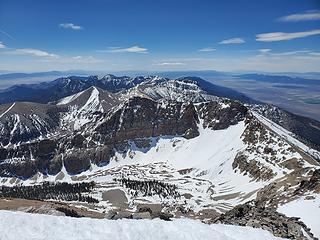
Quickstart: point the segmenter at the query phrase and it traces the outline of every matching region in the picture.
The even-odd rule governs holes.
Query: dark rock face
[[[320,191],[320,169],[316,169],[313,173],[313,174],[309,182],[309,190],[314,190],[319,193]]]
[[[94,130],[95,132],[95,139],[99,139],[104,140],[105,143],[110,143],[111,137],[114,143],[121,142],[125,140],[140,138],[144,138],[168,135],[180,135],[190,137],[194,137],[200,135],[197,129],[198,117],[193,104],[185,104],[177,102],[168,103],[167,107],[162,107],[158,102],[144,98],[136,97],[131,99],[120,109],[114,113],[112,117],[108,118]]]
[[[244,175],[249,174],[251,178],[255,179],[256,180],[269,180],[276,175],[273,173],[272,169],[269,168],[265,166],[259,162],[255,160],[248,161],[246,156],[244,154],[243,156],[241,152],[236,155],[236,156],[232,165],[233,169],[239,169],[241,173],[244,173]]]
[[[257,204],[253,201],[240,205],[235,207],[231,210],[211,221],[214,223],[231,224],[233,225],[248,226],[256,228],[261,228],[270,232],[275,236],[284,238],[301,240],[314,239],[313,235],[304,223],[303,223],[296,218],[290,218],[269,208]],[[303,235],[303,231],[307,233],[311,238],[308,238]]]
[[[48,168],[45,170],[47,170],[47,174],[51,175],[55,175],[59,173],[63,165],[61,164],[63,164],[63,160],[61,155],[57,155],[57,153],[50,161],[48,164]]]
[[[256,119],[251,115],[249,116],[247,116],[246,121],[247,126],[245,131],[243,134],[243,141],[249,145],[252,145],[258,142],[264,142],[268,140],[267,137],[267,131],[265,127]],[[260,134],[255,134],[258,133]]]
[[[73,152],[64,157],[64,165],[68,173],[72,175],[80,173],[89,169],[91,164],[90,159],[92,156],[88,154],[88,151],[84,152],[80,150],[74,150]]]
[[[6,148],[0,148],[0,176],[14,176],[18,177],[27,178],[33,176],[36,172],[41,172],[45,174],[55,174],[59,172],[61,168],[61,158],[60,160],[56,158],[56,150],[58,146],[55,140],[44,139],[44,140],[22,144],[16,147]]]
[[[316,169],[312,174],[310,178],[311,179],[306,180],[302,180],[300,183],[299,188],[294,192],[297,193],[305,191],[313,191],[317,193],[320,193],[320,169]]]
[[[0,173],[2,176],[9,177],[13,177],[11,176],[18,177],[24,179],[28,178],[32,176],[37,173],[37,171],[36,162],[33,160],[19,160],[19,162],[5,162],[0,164]]]
[[[248,109],[240,103],[235,101],[225,100],[222,103],[215,101],[205,103],[201,103],[198,107],[199,114],[201,118],[205,121],[203,123],[204,127],[208,127],[214,130],[224,129],[232,125],[236,125],[239,121],[243,121],[248,111]]]
[[[68,173],[72,175],[80,173],[89,169],[91,165],[91,164],[95,164],[99,166],[101,166],[105,165],[109,163],[110,159],[114,154],[114,150],[110,147],[107,145],[105,146],[101,146],[94,148],[75,148],[67,154],[65,154],[63,161],[65,167]]]

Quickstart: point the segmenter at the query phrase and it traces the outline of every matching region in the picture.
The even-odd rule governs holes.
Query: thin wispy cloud
[[[162,66],[176,66],[187,65],[185,63],[179,62],[160,62],[162,63],[158,63],[155,65]]]
[[[0,29],[0,33],[1,33],[9,38],[13,40],[15,40],[13,36],[7,32]]]
[[[24,48],[26,49],[17,49],[13,51],[12,51],[9,53],[20,55],[27,55],[37,57],[57,58],[59,57],[59,55],[47,52],[42,50],[36,49]]]
[[[270,49],[261,49],[257,50],[259,51],[261,55],[257,55],[260,56],[279,57],[283,57],[290,56],[294,57],[299,56],[299,57],[316,56],[320,56],[320,53],[315,51],[309,50],[300,50],[281,52],[274,52]]]
[[[101,60],[96,58],[93,56],[73,56],[71,57],[65,57],[66,61],[68,61],[68,59],[73,60],[74,60],[79,63],[97,63],[101,62]]]
[[[1,42],[0,43],[0,49],[6,48],[6,45]]]
[[[320,52],[311,52],[310,55],[316,56],[320,56]]]
[[[219,44],[240,44],[245,43],[245,40],[241,38],[230,38],[232,39],[228,39],[220,41]]]
[[[59,24],[59,27],[62,28],[74,30],[82,30],[83,28],[82,26],[76,25],[72,23],[63,23]]]
[[[83,56],[72,56],[74,57],[70,57],[75,60],[79,60],[83,59]]]
[[[270,49],[264,48],[266,49],[259,49],[258,51],[263,54],[267,53],[271,51],[271,49]]]
[[[75,56],[62,55],[64,56],[60,56],[57,58],[49,58],[41,59],[41,62],[59,63],[62,64],[91,64],[103,62],[101,60],[96,58],[93,56],[83,56],[79,55]]]
[[[211,52],[217,50],[215,48],[209,47],[204,47],[206,48],[202,48],[197,51],[201,52]]]
[[[282,22],[294,22],[307,21],[311,21],[320,20],[320,11],[310,11],[306,12],[294,14],[289,15],[281,17],[278,20]]]
[[[256,41],[268,42],[279,41],[289,40],[298,38],[302,38],[315,35],[319,35],[320,33],[320,29],[317,29],[315,30],[300,32],[289,33],[285,32],[277,32],[258,34],[256,36]]]
[[[305,54],[309,54],[312,52],[308,50],[300,50],[298,51],[290,51],[286,52],[272,53],[273,56],[289,56],[294,55]]]
[[[116,47],[111,47],[106,50],[101,51],[103,52],[107,52],[118,53],[148,53],[148,49],[147,48],[143,48],[138,46],[134,46],[126,48]]]

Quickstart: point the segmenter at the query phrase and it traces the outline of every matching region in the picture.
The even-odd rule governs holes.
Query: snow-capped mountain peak
[[[200,102],[209,100],[213,100],[217,99],[217,97],[209,94],[198,86],[197,82],[189,80],[184,80],[180,79],[172,80],[155,76],[147,78],[149,81],[145,81],[134,87],[124,92],[125,97],[139,96],[143,96],[148,97],[155,100],[159,100],[162,99],[179,101],[183,102],[187,101],[196,102]]]
[[[102,113],[116,106],[119,102],[118,96],[112,93],[104,91],[97,87],[93,86],[83,91],[62,99],[56,105],[65,106],[69,109],[65,114],[62,121],[64,126],[68,122],[74,122],[73,125],[74,129],[78,129],[88,122],[94,117],[95,113]]]

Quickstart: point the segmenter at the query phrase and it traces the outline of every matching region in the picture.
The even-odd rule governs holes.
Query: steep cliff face
[[[239,121],[243,121],[249,109],[239,102],[224,99],[219,101],[212,101],[198,104],[197,106],[200,117],[203,119],[203,125],[205,128],[208,127],[214,130],[225,129],[231,125],[236,125]]]
[[[193,137],[198,135],[197,128],[198,117],[194,105],[191,103],[184,104],[180,102],[165,102],[161,103],[145,98],[135,97],[124,103],[122,107],[104,121],[94,128],[88,130],[95,133],[96,137],[102,138],[113,134],[115,142],[120,142],[124,140],[128,140],[138,138],[145,138],[163,135],[182,135],[186,137]]]

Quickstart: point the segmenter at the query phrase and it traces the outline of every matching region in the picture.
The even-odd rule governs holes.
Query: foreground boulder
[[[136,212],[138,213],[133,213],[132,216],[133,219],[151,219],[151,214],[148,212]]]

